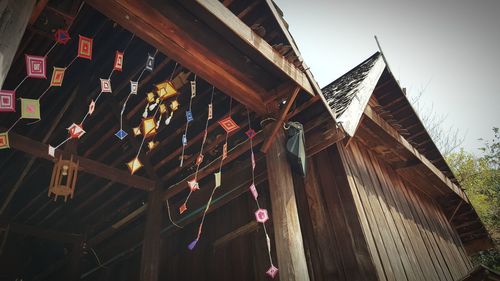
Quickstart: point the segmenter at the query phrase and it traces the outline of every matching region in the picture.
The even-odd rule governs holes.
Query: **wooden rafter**
[[[129,186],[147,191],[152,189],[156,183],[152,180],[143,177],[131,175],[126,171],[114,168],[93,160],[76,155],[73,155],[73,159],[80,162],[80,168],[84,171],[93,175]],[[48,146],[44,144],[12,132],[9,133],[10,143],[12,148],[21,151],[39,158],[41,158],[53,161],[54,158],[47,154]],[[70,158],[70,154],[62,151],[56,151],[56,158],[61,154],[66,158]]]
[[[262,76],[258,71],[251,69],[243,56],[235,54],[238,52],[226,43],[220,41],[220,37],[212,31],[196,22],[191,15],[173,2],[151,0],[145,1],[103,0],[90,0],[86,2],[95,8],[135,34],[184,66],[200,76],[225,93],[233,97],[253,110],[263,114],[265,108],[260,94],[268,92],[249,77]],[[223,46],[225,55],[232,53],[230,61],[228,57],[223,57],[221,48],[211,48],[215,45]],[[245,73],[250,71],[254,74]]]

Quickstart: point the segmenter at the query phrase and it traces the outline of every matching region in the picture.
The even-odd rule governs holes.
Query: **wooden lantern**
[[[61,154],[58,159],[55,163],[52,174],[51,180],[48,191],[49,198],[53,194],[55,195],[54,200],[55,202],[58,196],[64,197],[64,201],[67,201],[68,195],[72,200],[76,184],[79,163],[73,161],[73,156],[68,160],[63,160]]]

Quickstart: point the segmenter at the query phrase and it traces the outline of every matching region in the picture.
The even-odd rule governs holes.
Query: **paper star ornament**
[[[122,71],[123,67],[123,65],[124,53],[122,52],[116,51],[115,56],[114,66],[114,70],[118,71]]]
[[[170,107],[172,111],[176,111],[179,107],[179,102],[176,100],[174,100],[170,105]]]
[[[40,119],[40,107],[39,100],[35,99],[27,99],[21,98],[21,118],[26,119]]]
[[[85,37],[81,35],[79,35],[79,39],[78,52],[77,56],[83,58],[91,60],[92,58],[92,49],[93,39]]]
[[[63,81],[66,68],[54,67],[53,66],[53,70],[50,85],[52,87],[58,87],[62,86]]]
[[[75,123],[74,123],[69,127],[67,128],[70,138],[77,139],[81,138],[86,132],[85,131],[82,126]]]
[[[69,34],[66,30],[60,29],[58,29],[54,34],[54,38],[57,43],[65,45],[70,39],[71,39]]]
[[[156,126],[156,121],[153,116],[142,120],[141,125],[141,131],[145,139],[155,135],[157,133]]]
[[[10,147],[9,144],[9,142],[8,133],[6,132],[2,133],[0,133],[0,149],[6,149]]]
[[[131,161],[127,163],[127,167],[128,167],[131,174],[133,174],[139,169],[143,166],[143,165],[138,158],[139,157],[135,157],[135,158],[131,160]]]
[[[231,117],[232,116],[229,116],[225,118],[218,121],[218,122],[223,129],[228,133],[230,133],[238,129],[239,129],[239,127],[236,123]]]
[[[142,134],[140,127],[135,127],[134,129],[133,127],[133,132],[135,136],[138,136]]]
[[[25,57],[27,76],[31,78],[39,78],[46,79],[46,57],[29,55],[26,54]]]
[[[110,93],[112,92],[110,79],[100,79],[101,83],[101,92],[106,93]]]
[[[167,81],[156,85],[157,93],[158,97],[163,100],[175,96],[177,93],[177,91],[173,85],[171,81]]]
[[[0,90],[0,112],[10,112],[15,111],[16,102],[16,98],[15,91],[5,90]]]

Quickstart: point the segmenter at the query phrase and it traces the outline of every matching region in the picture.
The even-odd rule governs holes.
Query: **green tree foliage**
[[[500,133],[498,128],[493,128],[494,138],[485,142],[485,146],[481,150],[485,153],[480,158],[463,150],[451,153],[446,157],[448,163],[467,194],[471,202],[490,234],[496,245],[500,245]],[[496,250],[479,253],[475,260],[495,270],[500,270],[500,253]]]

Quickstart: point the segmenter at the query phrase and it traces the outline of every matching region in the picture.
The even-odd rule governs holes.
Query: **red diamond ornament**
[[[122,52],[116,51],[114,65],[114,70],[118,71],[122,71],[123,65],[124,53]]]
[[[89,38],[79,35],[78,55],[76,56],[83,58],[91,60],[92,58],[92,51],[93,39]]]
[[[236,123],[231,117],[232,116],[229,116],[225,118],[218,121],[218,122],[228,134],[238,129],[239,127]]]
[[[82,127],[83,126],[73,123],[68,129],[67,127],[70,137],[74,139],[78,139],[85,134],[85,132]]]
[[[60,29],[59,29],[55,32],[54,37],[57,43],[65,45],[71,38],[70,38],[69,34],[66,30]]]

